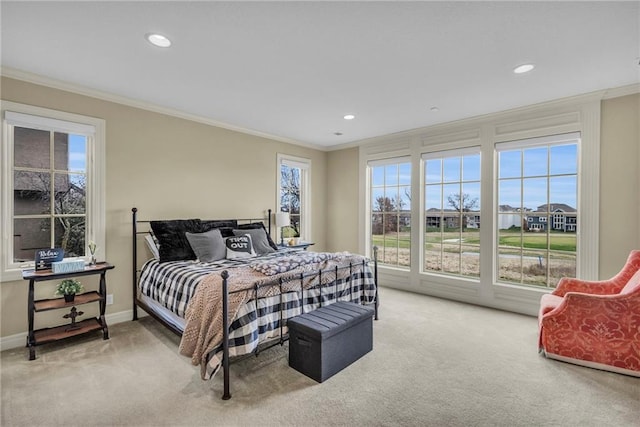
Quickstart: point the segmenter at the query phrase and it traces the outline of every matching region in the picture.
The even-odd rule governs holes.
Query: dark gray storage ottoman
[[[296,316],[288,320],[289,336],[289,365],[300,372],[319,382],[323,382],[367,353],[372,350],[372,322],[375,308],[348,302],[337,302],[311,312]]]

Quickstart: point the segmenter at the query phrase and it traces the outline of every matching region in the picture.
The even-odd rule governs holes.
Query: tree
[[[78,175],[56,174],[54,188],[53,206],[51,203],[51,174],[42,172],[25,172],[21,171],[16,173],[15,178],[14,204],[26,213],[46,215],[50,215],[53,208],[53,218],[49,217],[40,221],[39,227],[16,227],[16,232],[22,235],[22,239],[32,243],[37,242],[43,244],[42,237],[50,235],[51,226],[55,227],[56,242],[46,244],[51,244],[62,248],[67,256],[84,256],[86,223],[86,176]],[[48,236],[43,240],[49,240]]]
[[[374,208],[374,219],[372,222],[372,234],[384,234],[388,232],[398,232],[398,210],[405,204],[401,197],[398,201],[394,198],[380,196],[375,199]]]
[[[281,181],[280,204],[283,210],[290,213],[291,224],[289,227],[291,230],[293,235],[288,235],[287,237],[300,237],[301,187],[300,169],[283,165],[281,168]]]
[[[447,197],[448,205],[461,214],[465,212],[469,212],[478,209],[478,198],[471,198],[469,194],[465,193],[457,193],[455,194],[451,194]],[[468,219],[466,216],[463,216],[463,227],[466,228]]]

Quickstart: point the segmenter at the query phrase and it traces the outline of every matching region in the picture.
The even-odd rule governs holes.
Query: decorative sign
[[[35,271],[46,270],[51,269],[53,262],[58,262],[63,260],[64,256],[64,250],[61,248],[50,248],[46,249],[40,249],[35,252]]]

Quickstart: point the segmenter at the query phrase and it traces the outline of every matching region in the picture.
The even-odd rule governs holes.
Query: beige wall
[[[327,153],[228,130],[84,96],[2,77],[1,99],[100,118],[106,120],[106,233],[106,253],[98,254],[116,266],[107,274],[108,292],[114,294],[114,304],[107,306],[107,314],[131,310],[131,207],[136,206],[142,219],[197,217],[206,218],[261,217],[267,209],[276,207],[277,152],[312,159],[312,238],[316,243],[315,250],[325,250],[327,243],[324,231],[326,227]],[[0,336],[4,337],[27,331],[27,284],[24,280],[0,284],[1,320]],[[47,321],[58,323],[61,313],[37,314],[36,327],[50,326]],[[51,297],[53,290],[43,286],[42,297]]]
[[[631,249],[640,249],[640,167],[640,94],[636,94],[602,101],[601,114],[601,160],[600,167],[601,175],[600,200],[601,204],[600,215],[600,278],[609,278],[618,273]]]
[[[327,220],[328,225],[326,230],[328,247],[328,251],[342,251],[359,252],[358,238],[359,226],[358,207],[359,197],[359,172],[358,167],[359,151],[357,147],[343,150],[329,152],[327,163],[327,186],[329,190],[327,196],[328,203]]]

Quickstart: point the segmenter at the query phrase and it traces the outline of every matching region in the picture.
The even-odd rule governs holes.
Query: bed
[[[181,336],[180,353],[191,358],[192,364],[200,366],[202,379],[211,379],[219,370],[223,371],[224,390],[222,399],[231,398],[229,367],[231,358],[259,352],[273,345],[283,344],[288,338],[287,319],[338,301],[347,301],[374,306],[376,321],[378,317],[377,266],[377,247],[372,261],[358,254],[313,252],[276,245],[270,237],[271,210],[262,218],[219,220],[183,219],[161,220],[138,220],[138,209],[133,207],[132,214],[133,270],[133,320],[138,320],[138,307],[142,309],[172,331]]]

